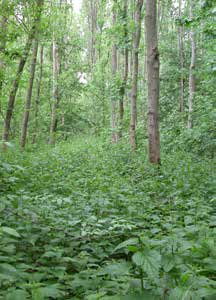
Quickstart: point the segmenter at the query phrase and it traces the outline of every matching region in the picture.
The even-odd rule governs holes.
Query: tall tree
[[[21,135],[21,148],[25,148],[26,142],[27,132],[28,128],[28,124],[31,106],[31,102],[33,86],[34,83],[35,71],[37,59],[38,45],[38,39],[36,38],[34,42],[32,53],[32,57],[30,69],[30,74],[28,87],[26,99],[25,110],[23,118],[23,121]]]
[[[126,94],[127,85],[128,77],[129,58],[128,39],[128,26],[127,22],[128,16],[128,0],[124,0],[123,18],[124,36],[124,68],[123,81],[122,86],[120,91],[119,110],[119,123],[118,138],[119,140],[122,136],[123,119],[124,113],[124,98]]]
[[[116,125],[116,102],[117,104],[116,97],[115,87],[116,83],[117,67],[117,47],[116,42],[114,37],[114,39],[112,49],[112,70],[113,82],[114,84],[111,99],[111,126],[112,134],[111,138],[112,142],[113,143],[117,142]],[[116,11],[116,1],[114,0],[113,7],[113,11],[112,20],[113,28],[116,24],[116,20],[117,18]]]
[[[159,123],[159,118],[158,114],[159,106],[159,70],[160,64],[159,59],[157,25],[157,0],[146,0],[146,13],[145,22],[146,32],[147,54],[147,62],[148,84],[148,128],[149,150],[149,159],[151,163],[160,164],[160,146]]]
[[[129,57],[129,68],[130,78],[134,77],[133,76],[133,51],[132,47],[133,49],[132,45],[130,50]],[[135,22],[135,12],[134,14],[135,8],[134,10],[135,6],[135,1],[137,0],[132,0],[128,3],[130,4],[129,6],[130,16],[131,20]],[[131,91],[130,93],[130,98],[131,96]]]
[[[179,0],[179,23],[178,36],[179,52],[179,56],[180,74],[180,112],[183,112],[184,110],[184,71],[183,73],[184,65],[184,27],[181,21],[182,13],[182,0]]]
[[[14,107],[17,91],[18,90],[20,81],[23,71],[25,65],[32,45],[32,43],[35,37],[40,20],[43,6],[44,0],[37,0],[36,3],[35,9],[36,9],[35,15],[32,26],[28,35],[28,36],[23,53],[20,60],[14,80],[12,86],[9,96],[6,115],[5,119],[3,133],[3,137],[2,135],[3,142],[7,142],[9,138],[9,134],[12,116],[13,114]]]
[[[2,18],[0,28],[0,94],[1,92],[3,83],[4,71],[4,60],[1,58],[4,56],[6,45],[6,34],[7,22],[7,18],[6,16],[2,16]]]
[[[132,84],[131,105],[131,111],[130,132],[130,143],[133,150],[137,149],[136,148],[136,132],[137,112],[137,100],[138,82],[139,62],[139,48],[141,33],[142,10],[143,4],[143,0],[137,0],[136,3],[135,20],[136,28],[134,36],[133,47],[133,80]]]
[[[194,96],[196,88],[195,68],[196,66],[196,36],[195,31],[192,27],[190,34],[191,44],[191,59],[189,77],[189,89],[188,108],[188,127],[190,130],[193,126],[192,111],[193,113],[193,104]],[[190,7],[190,18],[193,19],[195,5],[195,1],[193,0],[191,0]]]
[[[96,46],[97,23],[97,19],[98,15],[99,4],[98,0],[83,0],[83,7],[87,16],[87,20],[88,28],[87,27],[88,35],[88,56],[89,62],[91,69],[95,64],[97,59]]]
[[[59,84],[60,64],[60,59],[59,46],[56,41],[54,36],[53,39],[52,48],[53,68],[53,100],[51,116],[50,135],[49,143],[52,144],[56,143],[55,142],[55,134],[57,126],[57,111],[59,104],[60,99],[59,90]]]
[[[41,87],[43,72],[43,59],[44,47],[45,46],[41,45],[40,52],[40,61],[39,74],[37,84],[37,88],[35,104],[34,121],[34,131],[32,139],[32,140],[33,145],[36,141],[36,139],[38,131],[38,120],[39,108],[41,93]]]
[[[91,63],[93,66],[96,62],[96,39],[97,21],[97,17],[98,1],[96,0],[91,0],[90,3],[90,7],[91,25],[91,50],[90,48],[91,54]]]

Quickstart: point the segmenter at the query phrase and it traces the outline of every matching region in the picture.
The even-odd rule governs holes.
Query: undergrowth
[[[177,300],[216,299],[216,214],[214,192],[215,185],[212,160],[204,157],[198,159],[195,155],[179,151],[175,153],[163,153],[162,165],[159,169],[149,165],[142,149],[133,154],[124,142],[115,146],[97,140],[81,139],[58,145],[54,148],[42,148],[24,153],[10,149],[0,164],[0,300],[81,299],[91,300],[98,299],[162,299]]]

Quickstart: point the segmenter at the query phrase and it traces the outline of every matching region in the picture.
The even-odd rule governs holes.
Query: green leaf
[[[3,232],[8,234],[14,237],[18,237],[19,239],[20,236],[18,232],[14,229],[9,227],[1,227]]]
[[[98,292],[100,293],[88,295],[86,298],[86,300],[93,300],[104,299],[103,295],[104,296],[105,296],[105,292]]]
[[[198,290],[198,295],[199,293],[200,297],[205,298],[203,297],[215,296],[214,300],[215,298],[216,300],[216,292],[215,288],[202,288]]]
[[[129,274],[130,266],[127,262],[124,262],[120,263],[116,263],[110,264],[105,268],[107,273],[108,274],[112,276],[116,276],[125,275]]]
[[[44,296],[42,294],[41,288],[35,288],[33,289],[32,290],[32,300],[44,300]]]
[[[2,212],[5,208],[6,207],[5,203],[1,202],[0,205],[0,212]]]
[[[139,244],[139,239],[137,238],[132,238],[130,239],[129,239],[121,243],[115,248],[113,252],[114,252],[120,249],[125,248],[128,246],[136,245]]]
[[[56,299],[63,296],[63,292],[59,290],[59,286],[58,284],[54,284],[52,285],[51,285],[44,287],[37,288],[32,291],[33,300],[42,300],[46,298],[51,298]]]
[[[135,264],[143,269],[143,270],[149,277],[153,278],[158,277],[161,264],[161,256],[158,252],[154,250],[149,250],[147,249],[142,252],[138,252],[133,255],[132,259]]]
[[[53,251],[48,251],[44,253],[42,257],[50,258],[59,257],[58,253]]]
[[[2,263],[1,265],[0,263],[0,275],[2,279],[13,279],[17,277],[17,272],[16,268],[11,265],[6,263]]]
[[[210,257],[206,258],[203,260],[203,262],[207,268],[209,270],[214,272],[215,270],[216,272],[216,258]]]
[[[121,297],[118,299],[125,300],[156,300],[157,298],[152,295],[151,294],[150,292],[146,291],[145,291],[140,294],[132,294],[122,297]]]
[[[191,291],[191,286],[187,287],[189,288],[181,287],[177,287],[171,291],[171,292],[168,299],[171,300],[189,300],[193,299],[196,300],[197,298],[195,294]]]
[[[172,270],[175,265],[175,259],[174,255],[170,254],[166,254],[168,255],[163,255],[162,258],[162,266],[165,272],[168,272]]]
[[[6,296],[6,300],[24,300],[28,299],[27,296],[28,298],[28,293],[26,291],[22,290],[18,289],[20,290],[17,289]]]

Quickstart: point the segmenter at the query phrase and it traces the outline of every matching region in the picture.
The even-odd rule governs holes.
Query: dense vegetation
[[[216,93],[215,86],[215,1],[171,1],[83,0],[81,11],[77,14],[72,8],[78,1],[42,1],[2,0],[0,6],[0,129],[2,136],[0,155],[0,300],[43,300],[50,299],[121,300],[212,300],[216,299],[216,267],[215,128],[216,113],[215,106]],[[156,35],[149,30],[153,25],[158,31],[158,44],[159,50],[153,60],[154,70],[151,69],[151,42],[157,43]],[[160,116],[156,123],[151,123],[150,114],[157,116],[158,111]],[[152,14],[153,3],[159,9]],[[149,26],[149,14],[155,22]],[[160,87],[160,95],[154,92]],[[156,130],[160,122],[160,134]],[[158,65],[160,56],[160,78]]]

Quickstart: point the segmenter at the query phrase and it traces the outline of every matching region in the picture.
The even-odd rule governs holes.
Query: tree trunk
[[[143,91],[142,95],[143,99],[141,103],[141,109],[142,119],[144,122],[145,118],[145,107],[146,101],[147,79],[147,58],[146,49],[144,55],[143,72],[143,86],[142,84]]]
[[[129,52],[129,72],[130,80],[132,79],[133,75],[133,63],[134,63],[133,59],[134,59],[133,55],[132,42],[131,43],[131,48]],[[129,7],[129,11],[131,11],[130,15],[131,21],[135,22],[135,1],[137,0],[133,0],[129,2],[130,6]],[[129,97],[131,100],[131,90],[129,93]]]
[[[7,109],[4,125],[3,134],[2,138],[3,142],[7,142],[9,137],[10,126],[15,102],[16,96],[20,81],[23,71],[25,65],[35,36],[40,20],[44,0],[37,0],[37,10],[35,18],[33,22],[33,25],[28,36],[24,50],[21,58],[19,63],[15,78],[13,82],[12,88],[10,92]],[[4,144],[4,149],[6,145],[7,144]]]
[[[29,84],[26,99],[26,106],[24,114],[23,121],[21,136],[21,148],[25,148],[27,134],[29,117],[31,107],[31,103],[32,93],[34,81],[37,58],[38,46],[38,42],[37,38],[34,42],[31,64],[30,71]]]
[[[2,16],[1,24],[0,31],[1,29],[0,36],[0,113],[1,111],[1,94],[3,85],[4,77],[4,72],[5,66],[4,59],[1,58],[2,55],[3,57],[5,53],[6,43],[6,38],[7,22],[7,18],[6,16]]]
[[[126,92],[128,77],[129,58],[128,43],[128,33],[127,22],[128,4],[128,0],[125,0],[124,3],[124,36],[126,45],[124,51],[124,68],[123,83],[122,88],[120,92],[119,109],[119,124],[118,139],[121,139],[122,137],[122,133],[124,110],[124,98],[126,94]]]
[[[91,65],[94,66],[96,62],[96,39],[97,15],[97,0],[92,0],[90,1],[90,5],[91,23],[91,50],[90,48],[91,54]]]
[[[53,40],[52,50],[53,54],[53,102],[51,116],[50,134],[50,138],[49,142],[50,144],[54,144],[55,142],[55,134],[57,127],[57,121],[58,123],[57,116],[57,111],[59,104],[60,99],[59,92],[58,83],[58,79],[60,72],[60,62],[59,51],[58,46],[55,40]]]
[[[189,89],[188,108],[188,127],[190,130],[193,126],[192,111],[193,113],[193,104],[194,96],[196,88],[195,68],[196,66],[196,37],[194,29],[191,29],[190,37],[191,39],[191,62],[190,66],[189,83]],[[191,0],[190,13],[190,17],[192,20],[193,16],[193,12],[195,4],[194,0]]]
[[[111,137],[112,143],[116,143],[117,142],[116,125],[116,103],[117,103],[115,98],[116,96],[115,92],[113,96],[112,94],[111,103],[111,127],[112,133]],[[112,47],[112,73],[114,85],[114,90],[115,88],[116,82],[117,64],[117,46],[114,41],[114,43]],[[117,8],[113,7],[113,26],[115,26],[116,22],[116,9]],[[115,1],[114,2],[115,4]]]
[[[184,32],[184,28],[182,24],[180,24],[179,27],[178,37],[179,51],[180,69],[180,112],[184,112],[184,75],[183,71],[184,67],[184,38],[183,36]],[[181,19],[182,13],[182,0],[179,0],[179,19]]]
[[[160,164],[160,147],[159,124],[158,116],[159,102],[159,53],[158,49],[157,26],[157,0],[146,0],[146,15],[145,20],[146,32],[147,54],[147,62],[148,84],[148,125],[149,147],[149,159],[151,163]]]
[[[35,104],[35,115],[34,117],[35,121],[35,126],[33,135],[32,140],[32,144],[35,144],[37,136],[38,128],[39,123],[38,122],[39,106],[40,102],[41,86],[43,73],[43,51],[44,49],[42,44],[40,52],[40,67],[38,81],[37,86],[37,90]]]
[[[137,98],[138,82],[139,62],[139,48],[141,32],[141,23],[142,17],[141,13],[142,13],[143,0],[137,0],[136,6],[135,19],[136,29],[134,37],[133,48],[133,58],[134,62],[133,69],[133,80],[132,84],[131,105],[131,111],[130,132],[130,142],[132,150],[136,150],[136,133],[137,111]]]

